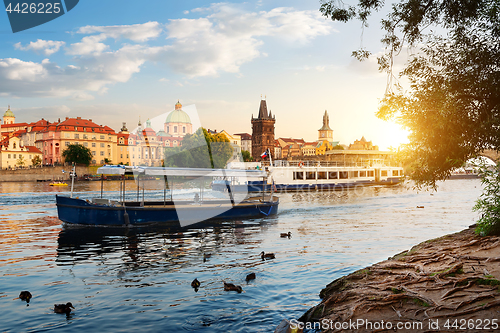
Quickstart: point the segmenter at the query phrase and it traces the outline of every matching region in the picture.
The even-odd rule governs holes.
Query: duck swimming
[[[240,293],[242,292],[242,288],[241,286],[237,286],[231,283],[227,283],[224,281],[223,280],[224,286],[224,290],[227,291],[238,291],[236,292]]]
[[[291,238],[291,232],[287,232],[289,233],[280,233],[280,237],[283,238]]]
[[[273,253],[266,253],[263,251],[260,253],[262,260],[271,259],[275,259],[275,254]]]
[[[191,283],[191,287],[195,288],[193,289],[197,289],[199,288],[201,284],[197,279],[196,277]]]
[[[246,282],[250,282],[248,281],[253,280],[256,278],[256,274],[255,273],[251,273],[247,275],[246,278]]]
[[[54,307],[54,312],[57,313],[65,313],[68,315],[70,314],[71,310],[71,309],[75,309],[72,304],[73,303],[69,302],[65,304],[55,304]]]
[[[21,291],[20,296],[19,294],[19,299],[20,299],[27,302],[28,304],[31,298],[32,298],[32,294],[28,291]]]

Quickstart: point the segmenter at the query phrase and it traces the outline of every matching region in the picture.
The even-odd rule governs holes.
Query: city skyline
[[[24,32],[12,34],[7,19],[1,22],[2,44],[0,55],[0,106],[6,110],[9,104],[19,120],[29,122],[44,118],[52,122],[59,118],[81,116],[118,130],[124,121],[133,129],[140,117],[143,122],[173,110],[178,99],[185,105],[196,105],[202,127],[238,133],[251,133],[251,116],[257,116],[260,98],[266,99],[270,110],[276,115],[276,137],[300,137],[307,141],[315,141],[324,111],[328,111],[335,141],[348,145],[363,136],[383,149],[400,144],[403,136],[398,126],[375,118],[375,112],[385,89],[386,75],[378,72],[375,60],[360,63],[350,57],[351,51],[359,47],[362,31],[358,25],[335,23],[321,17],[317,1],[263,1],[220,3],[201,1],[171,4],[156,1],[140,8],[112,0],[102,3],[90,0],[81,3],[70,12],[58,19]],[[365,29],[362,44],[373,49],[380,38],[377,20],[370,29]],[[120,15],[105,15],[114,12]]]

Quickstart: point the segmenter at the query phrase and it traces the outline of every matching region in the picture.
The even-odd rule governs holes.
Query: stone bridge
[[[490,159],[494,162],[497,163],[500,159],[500,152],[495,150],[484,150],[478,155],[486,157]]]

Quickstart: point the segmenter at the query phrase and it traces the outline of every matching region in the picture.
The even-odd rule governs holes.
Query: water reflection
[[[126,271],[161,266],[170,270],[177,270],[189,266],[207,262],[223,248],[233,244],[246,244],[257,247],[260,242],[252,239],[251,235],[276,222],[273,218],[268,220],[222,222],[198,224],[195,228],[148,227],[128,228],[113,228],[65,226],[59,231],[56,263],[61,266],[92,262],[113,261],[113,264],[121,266],[114,268]]]

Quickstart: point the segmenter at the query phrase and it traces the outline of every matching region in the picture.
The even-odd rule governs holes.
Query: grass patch
[[[405,292],[404,290],[396,288],[392,287],[394,288],[391,288],[391,291],[395,294],[400,294]]]
[[[500,281],[495,279],[491,279],[487,278],[488,279],[477,279],[475,282],[476,284],[481,285],[500,286]]]
[[[430,307],[430,305],[428,303],[417,298],[413,298],[412,301],[414,304],[425,307]]]
[[[455,272],[448,274],[443,275],[445,276],[454,277],[458,274],[463,274],[464,272],[462,268],[460,268]],[[445,273],[451,270],[451,267],[446,269],[445,270],[436,272],[430,273],[430,276],[434,276],[436,275]]]

